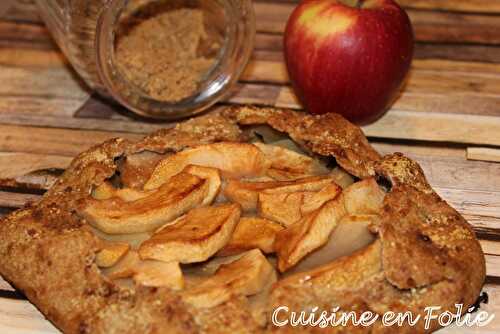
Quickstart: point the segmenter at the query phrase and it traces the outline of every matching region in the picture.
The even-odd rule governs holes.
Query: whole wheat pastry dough
[[[420,315],[427,305],[440,305],[445,310],[454,310],[454,304],[472,305],[479,294],[485,277],[485,261],[483,253],[470,225],[431,189],[419,165],[400,154],[381,156],[371,147],[360,129],[336,114],[314,116],[283,109],[248,107],[234,107],[221,112],[188,121],[170,129],[158,131],[136,143],[121,139],[110,140],[79,155],[63,175],[39,202],[15,212],[0,220],[0,274],[26,295],[50,321],[65,333],[221,333],[308,332],[314,328],[274,327],[264,320],[276,306],[287,305],[291,311],[307,310],[312,305],[328,310],[336,306],[359,312],[370,311],[381,314],[387,311],[410,311]],[[109,180],[119,168],[122,158],[146,152],[169,154],[216,142],[244,142],[249,139],[243,126],[267,124],[278,131],[288,134],[299,146],[313,155],[334,158],[341,167],[359,179],[387,180],[391,184],[377,215],[362,211],[369,216],[375,241],[352,254],[315,268],[283,277],[254,296],[244,296],[258,291],[254,288],[245,288],[244,293],[224,294],[223,302],[200,308],[197,302],[189,302],[193,294],[164,287],[137,286],[127,289],[106,276],[96,263],[95,258],[105,247],[99,235],[86,221],[81,213],[95,189]],[[395,331],[376,322],[372,327],[344,328],[331,327],[327,332],[387,333]],[[424,333],[421,322],[417,327],[397,327],[397,333]],[[259,322],[254,316],[254,305],[260,305]],[[139,177],[133,185],[146,185],[146,179]],[[440,327],[435,321],[428,333]],[[148,284],[156,283],[156,279],[147,276]],[[225,284],[225,278],[213,285]],[[289,175],[280,171],[280,177]],[[262,260],[263,255],[253,252]]]

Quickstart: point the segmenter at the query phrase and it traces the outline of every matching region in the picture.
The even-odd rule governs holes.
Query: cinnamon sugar
[[[220,47],[220,37],[207,33],[204,21],[204,15],[201,9],[182,6],[180,1],[166,1],[161,3],[147,4],[136,8],[129,14],[124,13],[120,26],[116,34],[115,56],[118,68],[124,77],[147,95],[157,100],[172,102],[177,102],[192,95],[197,91],[200,80],[209,73],[210,69],[215,63],[215,58]]]

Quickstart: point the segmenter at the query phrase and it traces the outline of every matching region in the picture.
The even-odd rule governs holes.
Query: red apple
[[[292,13],[287,25],[285,35],[285,58],[290,78],[296,93],[306,109],[312,114],[321,114],[332,112],[341,114],[351,121],[361,124],[369,123],[382,116],[397,93],[410,67],[413,54],[414,41],[411,23],[405,11],[394,0],[303,0]]]

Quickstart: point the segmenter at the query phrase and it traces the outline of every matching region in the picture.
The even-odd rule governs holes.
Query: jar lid
[[[158,1],[142,0],[129,1],[125,0],[114,0],[109,2],[100,15],[96,38],[98,72],[110,96],[132,111],[144,116],[171,120],[191,116],[204,110],[225,97],[244,69],[251,55],[255,31],[255,21],[251,1],[242,1],[162,0]]]

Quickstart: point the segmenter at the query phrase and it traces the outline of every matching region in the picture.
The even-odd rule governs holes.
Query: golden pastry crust
[[[418,165],[400,154],[382,157],[371,147],[360,129],[338,115],[313,116],[282,109],[247,107],[237,107],[188,121],[173,128],[159,131],[136,143],[117,138],[80,154],[40,202],[17,211],[0,220],[0,274],[25,294],[58,328],[67,333],[226,333],[282,331],[305,332],[314,328],[260,327],[254,319],[245,297],[235,297],[212,309],[198,309],[185,303],[177,292],[162,288],[140,288],[125,291],[101,275],[94,261],[102,243],[77,211],[92,190],[114,174],[120,157],[144,151],[163,153],[220,141],[246,141],[245,135],[238,125],[267,124],[279,131],[288,133],[292,139],[315,154],[335,158],[338,164],[358,178],[374,177],[388,180],[392,186],[385,198],[381,218],[373,224],[372,229],[378,239],[369,246],[353,254],[308,272],[295,274],[276,282],[269,299],[269,311],[281,304],[299,312],[313,305],[329,311],[334,306],[361,312],[367,310],[380,314],[386,311],[411,311],[421,315],[427,305],[441,305],[444,310],[454,310],[454,303],[471,306],[479,294],[485,277],[485,260],[480,246],[467,222],[432,190]],[[371,328],[329,328],[329,332],[387,333],[394,330],[375,323]],[[427,331],[422,327],[398,327],[398,333],[423,333],[438,329],[437,322]]]

